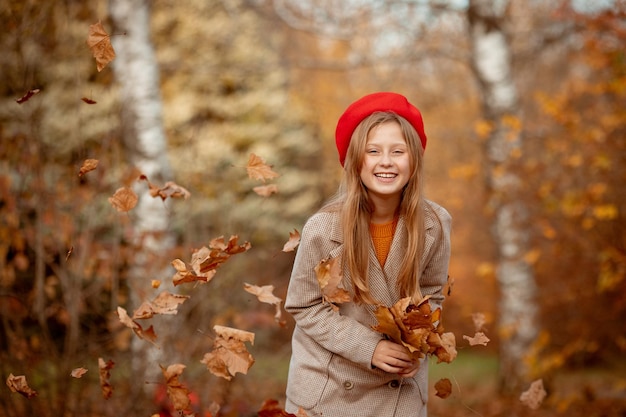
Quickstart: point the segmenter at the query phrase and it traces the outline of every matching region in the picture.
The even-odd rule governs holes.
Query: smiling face
[[[363,184],[367,189],[370,197],[376,206],[383,204],[388,205],[392,204],[396,206],[400,203],[403,190],[410,178],[411,172],[411,156],[400,125],[395,120],[380,124],[371,130],[368,136],[360,172],[360,177]]]

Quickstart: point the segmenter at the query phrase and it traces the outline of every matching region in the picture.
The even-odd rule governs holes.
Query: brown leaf
[[[479,332],[483,330],[486,323],[486,317],[484,313],[472,313],[472,318],[476,333],[477,332]]]
[[[104,399],[108,399],[112,396],[113,392],[113,388],[109,381],[110,379],[110,371],[114,365],[114,361],[110,360],[106,362],[101,358],[98,358],[99,370],[99,375],[101,390]]]
[[[254,285],[244,283],[244,290],[258,297],[259,301],[269,304],[275,305],[276,311],[274,318],[277,323],[283,324],[282,315],[281,305],[283,300],[273,294],[274,289],[274,285],[266,285],[261,287]]]
[[[277,185],[273,184],[267,184],[269,185],[258,186],[253,188],[253,191],[260,196],[264,197],[268,197],[274,194],[278,193],[278,189]]]
[[[160,197],[164,202],[168,197],[173,198],[179,198],[188,199],[191,195],[188,190],[172,181],[166,182],[163,187],[159,187],[151,183],[146,176],[142,174],[139,178],[139,180],[143,180],[148,183],[150,195],[153,197]]]
[[[185,410],[190,406],[189,390],[182,385],[178,379],[178,378],[182,373],[186,366],[182,364],[173,364],[165,368],[159,365],[166,380],[167,388],[167,394],[175,410],[180,411]]]
[[[174,315],[178,313],[177,307],[191,297],[190,296],[184,295],[173,294],[163,290],[154,300],[145,302],[133,313],[133,319],[145,319],[153,317],[155,314],[170,315]]]
[[[37,94],[42,90],[39,89],[31,89],[19,99],[15,99],[18,104],[21,104],[27,101],[33,96]]]
[[[532,382],[528,390],[524,392],[520,395],[520,401],[525,405],[530,408],[534,410],[538,409],[543,401],[547,394],[544,388],[542,379],[539,379]]]
[[[271,166],[266,164],[264,160],[260,157],[252,153],[251,153],[246,167],[248,174],[249,178],[265,182],[266,179],[271,179],[279,177],[279,174],[273,171]]]
[[[131,319],[127,312],[124,308],[118,306],[117,311],[118,316],[121,323],[132,329],[135,334],[140,338],[145,340],[155,345],[156,347],[156,342],[157,336],[152,326],[145,330],[135,321]]]
[[[443,378],[436,382],[435,385],[436,392],[435,395],[443,399],[448,398],[451,394],[452,390],[452,386],[451,381],[447,378]]]
[[[297,246],[299,245],[300,241],[300,237],[301,237],[299,233],[295,228],[294,231],[289,233],[289,240],[285,243],[283,248],[282,251],[285,252],[289,252],[294,251]]]
[[[486,346],[487,344],[490,340],[485,334],[481,332],[477,332],[473,337],[468,337],[470,336],[463,335],[463,339],[468,340],[470,346],[481,345]]]
[[[96,169],[99,163],[100,162],[96,159],[86,159],[83,163],[80,169],[78,174],[79,176],[80,177],[87,173]]]
[[[177,271],[173,278],[173,282],[175,286],[183,283],[199,281],[202,282],[209,282],[215,274],[217,269],[233,255],[245,252],[251,248],[251,244],[248,241],[241,245],[238,244],[238,236],[230,236],[228,243],[225,242],[223,236],[214,239],[209,243],[209,247],[203,247],[192,254],[191,265],[189,266],[179,259],[172,261],[172,264]]]
[[[98,23],[90,25],[88,38],[86,42],[96,60],[98,73],[110,62],[115,58],[115,52],[110,41],[110,37],[104,28],[100,20]]]
[[[122,187],[117,190],[112,197],[108,199],[111,205],[118,211],[123,212],[127,212],[134,208],[138,202],[138,198],[132,189],[126,187]]]
[[[431,313],[428,297],[423,298],[417,305],[411,303],[411,297],[407,297],[400,300],[391,307],[378,306],[375,312],[378,323],[373,329],[388,336],[393,341],[404,346],[413,354],[414,358],[422,358],[429,354],[436,356],[440,362],[450,362],[455,359],[457,355],[455,338],[453,333],[443,333],[443,328],[435,324],[440,320],[441,310],[438,309]]]
[[[84,368],[80,367],[81,368],[76,368],[72,370],[70,375],[75,378],[81,378],[88,370]]]
[[[31,398],[37,396],[37,392],[30,388],[28,384],[24,375],[14,376],[11,372],[6,381],[7,385],[12,392],[16,392],[22,395],[27,398]]]
[[[339,286],[342,280],[342,273],[339,258],[332,258],[330,259],[322,259],[314,269],[321,289],[324,301],[329,302],[332,308],[336,311],[338,310],[337,303],[351,302],[350,294],[344,289]]]
[[[246,349],[245,342],[254,343],[254,333],[248,332],[241,330],[217,325],[213,327],[217,335],[211,352],[205,354],[201,362],[206,365],[208,370],[215,375],[230,380],[237,372],[247,374],[248,369],[254,364],[254,359]]]
[[[87,104],[91,104],[90,105],[98,103],[96,101],[86,97],[82,97],[81,100]]]

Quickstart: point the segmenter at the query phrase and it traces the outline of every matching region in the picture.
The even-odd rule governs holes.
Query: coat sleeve
[[[447,283],[448,279],[448,270],[451,253],[451,216],[444,208],[430,201],[430,206],[429,215],[433,216],[434,226],[428,231],[434,234],[435,238],[421,276],[420,283],[422,294],[431,296],[430,301],[433,309],[440,308],[445,297],[443,293],[443,289]]]
[[[323,301],[322,294],[314,269],[321,260],[329,257],[330,252],[338,247],[339,243],[332,241],[329,237],[330,223],[332,219],[332,213],[318,213],[309,219],[303,229],[299,246],[295,259],[284,308],[294,317],[298,329],[309,339],[308,343],[318,344],[328,351],[341,356],[365,367],[371,367],[371,360],[376,346],[383,336],[354,318],[332,310],[328,303]]]

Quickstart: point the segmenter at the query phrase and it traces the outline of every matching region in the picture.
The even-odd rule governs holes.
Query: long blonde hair
[[[411,296],[416,302],[421,296],[419,281],[421,256],[425,245],[425,202],[423,194],[423,151],[418,134],[407,120],[392,112],[374,112],[359,124],[352,135],[346,156],[343,178],[336,194],[322,209],[328,211],[340,211],[343,233],[343,262],[350,272],[350,276],[356,303],[378,304],[369,291],[369,245],[364,243],[370,241],[369,226],[374,207],[369,198],[368,191],[361,181],[360,172],[364,160],[366,143],[371,130],[384,123],[398,123],[406,141],[410,157],[411,175],[402,195],[397,214],[404,216],[408,236],[406,249],[397,283],[401,297]]]

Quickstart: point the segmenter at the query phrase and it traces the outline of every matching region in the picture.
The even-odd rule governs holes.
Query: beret
[[[373,113],[379,111],[383,112],[388,111],[395,113],[407,120],[416,130],[421,142],[423,150],[425,149],[427,140],[424,129],[423,121],[420,111],[414,106],[402,95],[390,92],[378,92],[364,96],[350,105],[340,117],[338,121],[335,133],[336,146],[338,150],[340,163],[343,167],[350,140],[354,131],[361,121]]]

